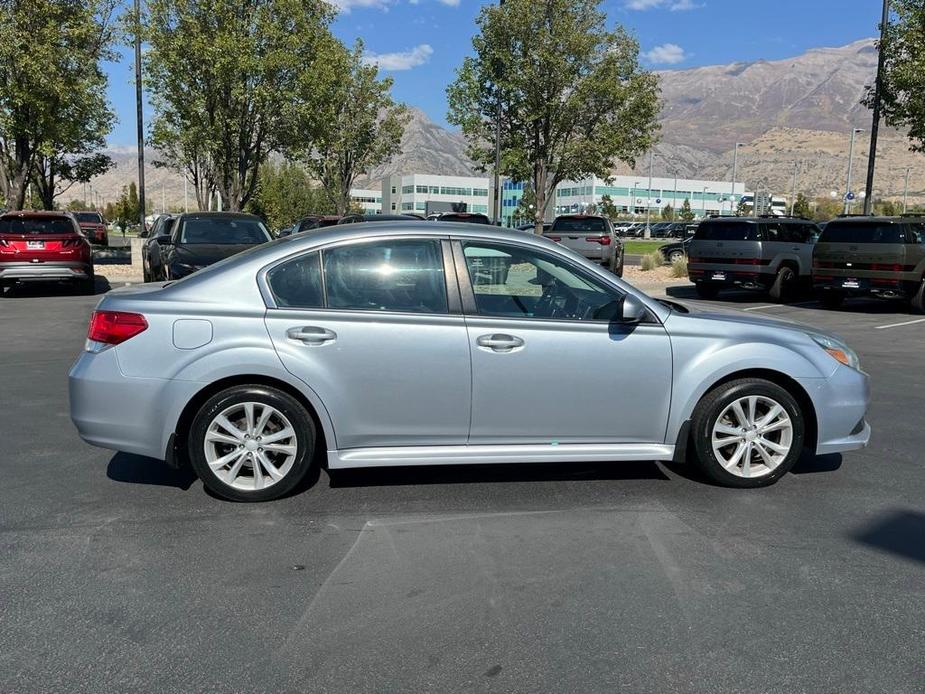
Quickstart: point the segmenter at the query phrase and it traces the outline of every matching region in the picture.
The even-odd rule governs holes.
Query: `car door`
[[[460,241],[453,243],[472,359],[472,421],[469,438],[471,444],[590,443],[664,443],[672,383],[672,357],[669,336],[656,318],[644,324],[624,325],[615,322],[625,293],[571,260],[552,252],[508,242]]]
[[[467,337],[452,266],[445,266],[444,252],[449,255],[449,243],[436,238],[379,238],[337,244],[281,262],[261,274],[269,304],[266,316],[267,329],[285,368],[315,391],[333,421],[338,450],[367,447],[465,444],[469,426],[471,369]]]

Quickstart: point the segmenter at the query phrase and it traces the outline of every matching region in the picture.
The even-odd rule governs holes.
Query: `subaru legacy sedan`
[[[479,225],[398,221],[341,226],[278,240],[217,263],[179,281],[120,289],[104,295],[92,316],[85,347],[69,374],[71,416],[83,440],[98,446],[192,466],[208,489],[231,500],[268,500],[291,492],[315,465],[339,468],[486,463],[691,460],[717,483],[737,488],[772,484],[793,466],[804,447],[819,454],[858,449],[868,444],[868,381],[854,352],[838,338],[804,326],[734,313],[701,313],[672,302],[654,300],[581,255],[541,237]]]

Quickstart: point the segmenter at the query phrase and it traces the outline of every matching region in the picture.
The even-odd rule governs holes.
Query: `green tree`
[[[363,43],[358,41],[350,52],[338,44],[332,47],[333,58],[325,71],[304,74],[301,85],[304,89],[293,112],[291,145],[286,148],[288,155],[303,162],[321,184],[338,214],[345,215],[350,207],[350,191],[358,176],[387,161],[400,150],[402,134],[409,118],[408,109],[395,103],[390,96],[392,78],[377,79],[378,67],[363,59]],[[305,132],[314,134],[310,140],[297,135]]]
[[[513,216],[515,220],[519,223],[523,220],[527,220],[531,222],[535,222],[536,197],[532,189],[529,185],[525,185],[523,192],[520,198],[516,209]]]
[[[666,204],[661,211],[661,218],[666,221],[673,221],[675,217],[675,210],[670,204]]]
[[[793,214],[798,217],[811,218],[812,216],[812,209],[809,199],[802,193],[798,193],[793,208]]]
[[[186,173],[195,188],[200,208],[207,208],[210,189],[219,192],[224,207],[240,211],[252,197],[259,181],[259,170],[270,152],[281,149],[287,136],[311,143],[313,132],[295,132],[289,126],[294,110],[307,107],[303,102],[313,75],[328,69],[335,44],[328,29],[334,14],[334,6],[320,0],[149,0],[145,36],[150,47],[146,57],[147,81],[155,111],[150,142],[164,154],[161,164]]]
[[[80,158],[101,148],[115,118],[106,101],[106,77],[100,66],[100,61],[111,57],[112,29],[116,0],[0,0],[0,188],[11,209],[21,209],[26,201],[26,188],[33,179],[40,184],[41,205],[52,209],[58,179],[78,175]]]
[[[692,222],[695,218],[695,214],[691,208],[689,199],[685,199],[683,203],[682,207],[678,215],[679,220],[686,222]]]
[[[268,162],[261,170],[257,189],[246,207],[249,211],[262,217],[272,229],[279,229],[289,225],[308,214],[335,214],[335,206],[327,194],[323,190],[313,183],[304,168],[297,164],[284,161],[278,165]]]
[[[140,217],[140,203],[138,194],[137,186],[134,181],[123,187],[120,196],[110,210],[108,204],[105,217],[123,229],[127,226],[137,223]]]
[[[892,11],[896,20],[889,23],[879,47],[883,57],[882,104],[882,114],[889,125],[907,131],[912,151],[925,151],[925,99],[921,98],[925,90],[925,4],[920,0],[892,0]],[[868,108],[872,106],[874,89],[871,85],[863,102]]]
[[[600,213],[612,221],[617,220],[620,214],[619,210],[614,203],[610,195],[603,195],[599,207]]]
[[[638,67],[638,43],[620,27],[609,32],[599,0],[508,0],[504,4],[483,6],[477,22],[480,31],[473,39],[474,56],[465,58],[447,92],[449,104],[448,120],[461,128],[469,143],[468,154],[486,170],[494,164],[495,113],[501,112],[502,173],[516,180],[531,181],[537,202],[533,216],[538,233],[555,186],[563,180],[579,180],[593,175],[608,178],[618,160],[633,165],[637,156],[654,145],[659,107],[657,76]]]

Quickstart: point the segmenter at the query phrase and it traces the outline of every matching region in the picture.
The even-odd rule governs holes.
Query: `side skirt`
[[[663,444],[539,444],[535,445],[474,445],[364,448],[327,451],[328,467],[332,469],[399,466],[563,462],[595,462],[654,461],[671,461],[675,454],[675,446]]]

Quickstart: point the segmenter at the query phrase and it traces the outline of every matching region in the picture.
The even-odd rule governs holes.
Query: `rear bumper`
[[[870,392],[869,377],[864,373],[840,364],[831,377],[823,379],[797,379],[813,400],[817,421],[817,438],[816,453],[820,455],[861,449],[867,446],[871,435],[871,429],[865,418],[870,404]]]
[[[913,293],[917,287],[917,283],[903,279],[892,279],[860,277],[856,278],[840,277],[813,277],[813,290],[818,293],[835,293],[847,296],[875,296],[885,298],[904,298]]]
[[[70,261],[50,261],[38,263],[0,263],[0,280],[43,281],[76,280],[87,279],[93,275],[93,264]]]

